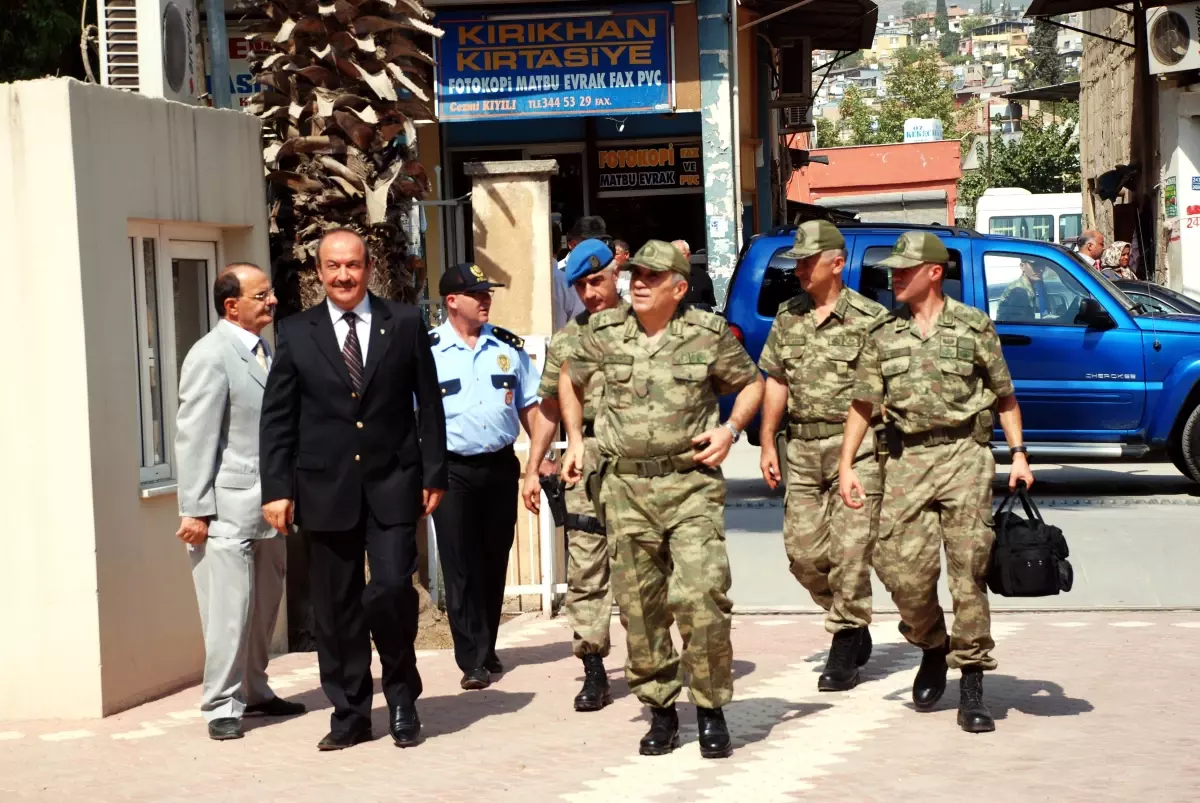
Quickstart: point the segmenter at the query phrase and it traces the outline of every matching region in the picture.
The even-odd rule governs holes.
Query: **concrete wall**
[[[0,718],[104,716],[197,680],[204,658],[187,554],[174,535],[178,520],[175,495],[141,498],[134,290],[127,230],[130,220],[203,225],[196,236],[218,242],[219,258],[269,264],[258,120],[248,115],[190,107],[65,80],[49,79],[0,87],[0,237],[17,248],[17,295],[0,331],[23,348],[8,351],[9,373],[31,392],[6,395],[2,436],[7,458],[0,507],[0,642],[11,659],[0,663]]]
[[[924,223],[941,222],[952,224],[957,194],[957,182],[961,174],[960,145],[956,139],[936,142],[844,147],[812,150],[811,154],[829,156],[829,165],[816,164],[794,171],[788,185],[788,201],[829,204],[859,209],[864,220],[905,220]],[[937,201],[937,208],[945,214],[945,220],[930,219],[931,202],[937,194],[945,202]],[[873,215],[874,199],[888,202]],[[916,212],[917,218],[907,217],[906,207]]]

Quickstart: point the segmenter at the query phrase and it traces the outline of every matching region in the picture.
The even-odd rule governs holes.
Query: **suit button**
[[[360,455],[357,455],[357,453],[354,457],[355,462],[360,462]]]
[[[357,399],[359,397],[358,396],[357,392],[353,392],[352,391],[351,396],[353,399]]]
[[[361,430],[364,426],[363,422],[359,421],[360,422],[356,422],[356,427]]]

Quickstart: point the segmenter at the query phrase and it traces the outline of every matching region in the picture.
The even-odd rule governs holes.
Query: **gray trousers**
[[[205,643],[205,660],[201,709],[207,721],[222,718],[241,718],[246,705],[267,701],[274,697],[267,680],[268,652],[284,587],[286,544],[282,536],[251,540],[210,537],[201,545],[188,545]]]

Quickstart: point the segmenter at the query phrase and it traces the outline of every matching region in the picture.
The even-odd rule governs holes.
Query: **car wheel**
[[[1197,405],[1190,413],[1181,431],[1180,442],[1177,449],[1172,449],[1172,459],[1181,472],[1195,481],[1200,482],[1200,405]]]

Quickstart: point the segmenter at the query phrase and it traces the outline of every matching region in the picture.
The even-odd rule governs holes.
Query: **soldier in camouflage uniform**
[[[859,668],[868,661],[872,647],[869,630],[872,608],[870,565],[883,485],[872,431],[856,451],[854,466],[867,493],[867,504],[861,511],[845,507],[838,497],[838,463],[842,446],[843,424],[854,397],[855,375],[860,355],[870,332],[890,316],[886,308],[843,285],[840,273],[845,264],[845,240],[833,223],[816,219],[797,228],[794,247],[782,257],[797,259],[795,273],[805,293],[783,303],[771,328],[758,365],[767,376],[761,427],[761,468],[767,484],[774,489],[782,479],[781,462],[787,471],[784,529],[784,542],[792,573],[827,612],[825,627],[834,636],[827,663],[817,683],[820,691],[843,691],[858,685]],[[780,427],[787,436],[785,454],[780,455],[775,442]]]
[[[609,652],[612,605],[608,541],[604,528],[594,516],[594,508],[581,482],[565,490],[567,545],[567,583],[566,614],[573,631],[573,652],[584,664],[584,684],[573,703],[576,711],[598,711],[613,701],[603,659]],[[541,493],[540,468],[560,421],[558,394],[561,366],[573,356],[590,315],[620,306],[616,280],[617,268],[612,250],[600,240],[592,239],[578,244],[566,258],[566,278],[587,309],[554,335],[548,347],[539,390],[542,415],[535,425],[522,493],[527,510],[539,513]],[[583,415],[585,462],[593,463],[600,457],[594,435],[594,420],[604,392],[603,374],[597,373],[586,386]]]
[[[901,632],[909,642],[925,651],[913,688],[913,702],[918,711],[930,711],[945,691],[947,666],[962,669],[958,725],[968,732],[994,731],[994,722],[983,700],[982,671],[995,669],[985,577],[992,544],[991,489],[995,465],[989,446],[995,405],[1012,455],[1011,487],[1033,481],[1022,440],[1021,414],[995,328],[986,313],[943,296],[941,286],[949,255],[939,238],[931,232],[913,231],[903,234],[882,266],[891,270],[895,297],[908,306],[900,315],[875,329],[860,359],[854,403],[848,416],[840,466],[840,492],[847,506],[862,507],[865,490],[852,465],[875,405],[883,404],[889,424],[884,493],[874,565],[901,613]],[[949,636],[937,594],[941,546],[945,551],[955,619]]]
[[[598,491],[599,513],[608,528],[614,592],[627,621],[628,657],[625,673],[631,690],[651,708],[652,724],[639,746],[642,755],[664,755],[679,745],[676,702],[681,690],[680,663],[669,630],[674,617],[684,643],[682,663],[698,713],[700,754],[705,758],[727,757],[733,749],[721,708],[732,698],[731,601],[727,594],[731,580],[724,536],[725,482],[719,466],[761,402],[763,382],[755,366],[722,317],[683,306],[690,269],[680,252],[668,243],[651,239],[630,261],[632,305],[592,315],[560,386],[560,402],[570,441],[563,476],[569,482],[581,480],[586,465],[588,488]],[[594,428],[601,458],[589,464],[583,449],[580,394],[595,374],[602,374],[606,387]],[[719,423],[718,396],[738,393],[729,421]]]

